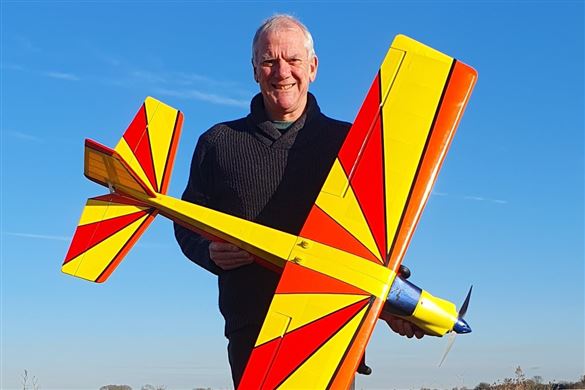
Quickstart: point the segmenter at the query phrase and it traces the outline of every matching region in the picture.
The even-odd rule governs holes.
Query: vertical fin
[[[183,120],[183,113],[151,97],[147,97],[131,123],[114,149],[143,182],[147,183],[155,192],[165,194],[168,187]]]

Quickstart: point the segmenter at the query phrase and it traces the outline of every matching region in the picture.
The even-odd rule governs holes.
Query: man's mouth
[[[278,85],[274,84],[272,85],[274,89],[279,90],[288,90],[292,88],[295,84],[293,82],[292,84]]]

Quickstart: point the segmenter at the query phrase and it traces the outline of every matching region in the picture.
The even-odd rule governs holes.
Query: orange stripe
[[[373,330],[378,319],[384,303],[384,299],[376,298],[372,304],[345,356],[342,360],[341,364],[329,385],[327,389],[333,389],[346,390],[352,382],[367,345],[373,332]]]
[[[183,123],[183,114],[179,111],[177,111],[177,118],[175,124],[167,158],[166,166],[163,172],[163,174],[161,186],[160,193],[165,194],[167,193],[168,188],[174,164],[177,147],[181,132]]]
[[[403,257],[429,196],[441,166],[456,130],[476,80],[477,75],[475,70],[460,62],[456,61],[443,98],[421,166],[409,201],[409,205],[406,211],[398,233],[395,245],[391,253],[389,264],[390,268],[397,268]]]

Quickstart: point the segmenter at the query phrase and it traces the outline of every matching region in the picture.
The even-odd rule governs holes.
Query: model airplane
[[[302,388],[349,388],[380,313],[385,310],[406,318],[429,334],[440,336],[450,332],[467,333],[471,330],[463,318],[469,301],[469,293],[459,313],[453,303],[433,296],[398,275],[402,260],[477,78],[476,72],[467,65],[400,34],[395,38],[299,235],[293,235],[178,199],[166,195],[183,118],[182,113],[152,98],[147,98],[117,146],[113,150],[88,139],[85,144],[85,176],[109,188],[109,194],[88,200],[62,268],[65,273],[96,282],[105,281],[156,215],[161,214],[203,235],[232,243],[253,254],[260,263],[279,271],[282,275],[261,331],[239,387],[245,389]]]

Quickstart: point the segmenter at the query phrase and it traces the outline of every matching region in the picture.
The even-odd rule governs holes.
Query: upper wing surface
[[[400,34],[394,41],[384,60],[301,233],[303,237],[343,249],[396,270],[401,263],[405,250],[427,200],[476,78],[476,72],[466,65]]]
[[[389,50],[302,230],[288,261],[241,383],[240,389],[309,388],[348,388],[352,380],[415,227],[419,219],[476,79],[475,71],[454,59],[404,36],[397,36]]]

